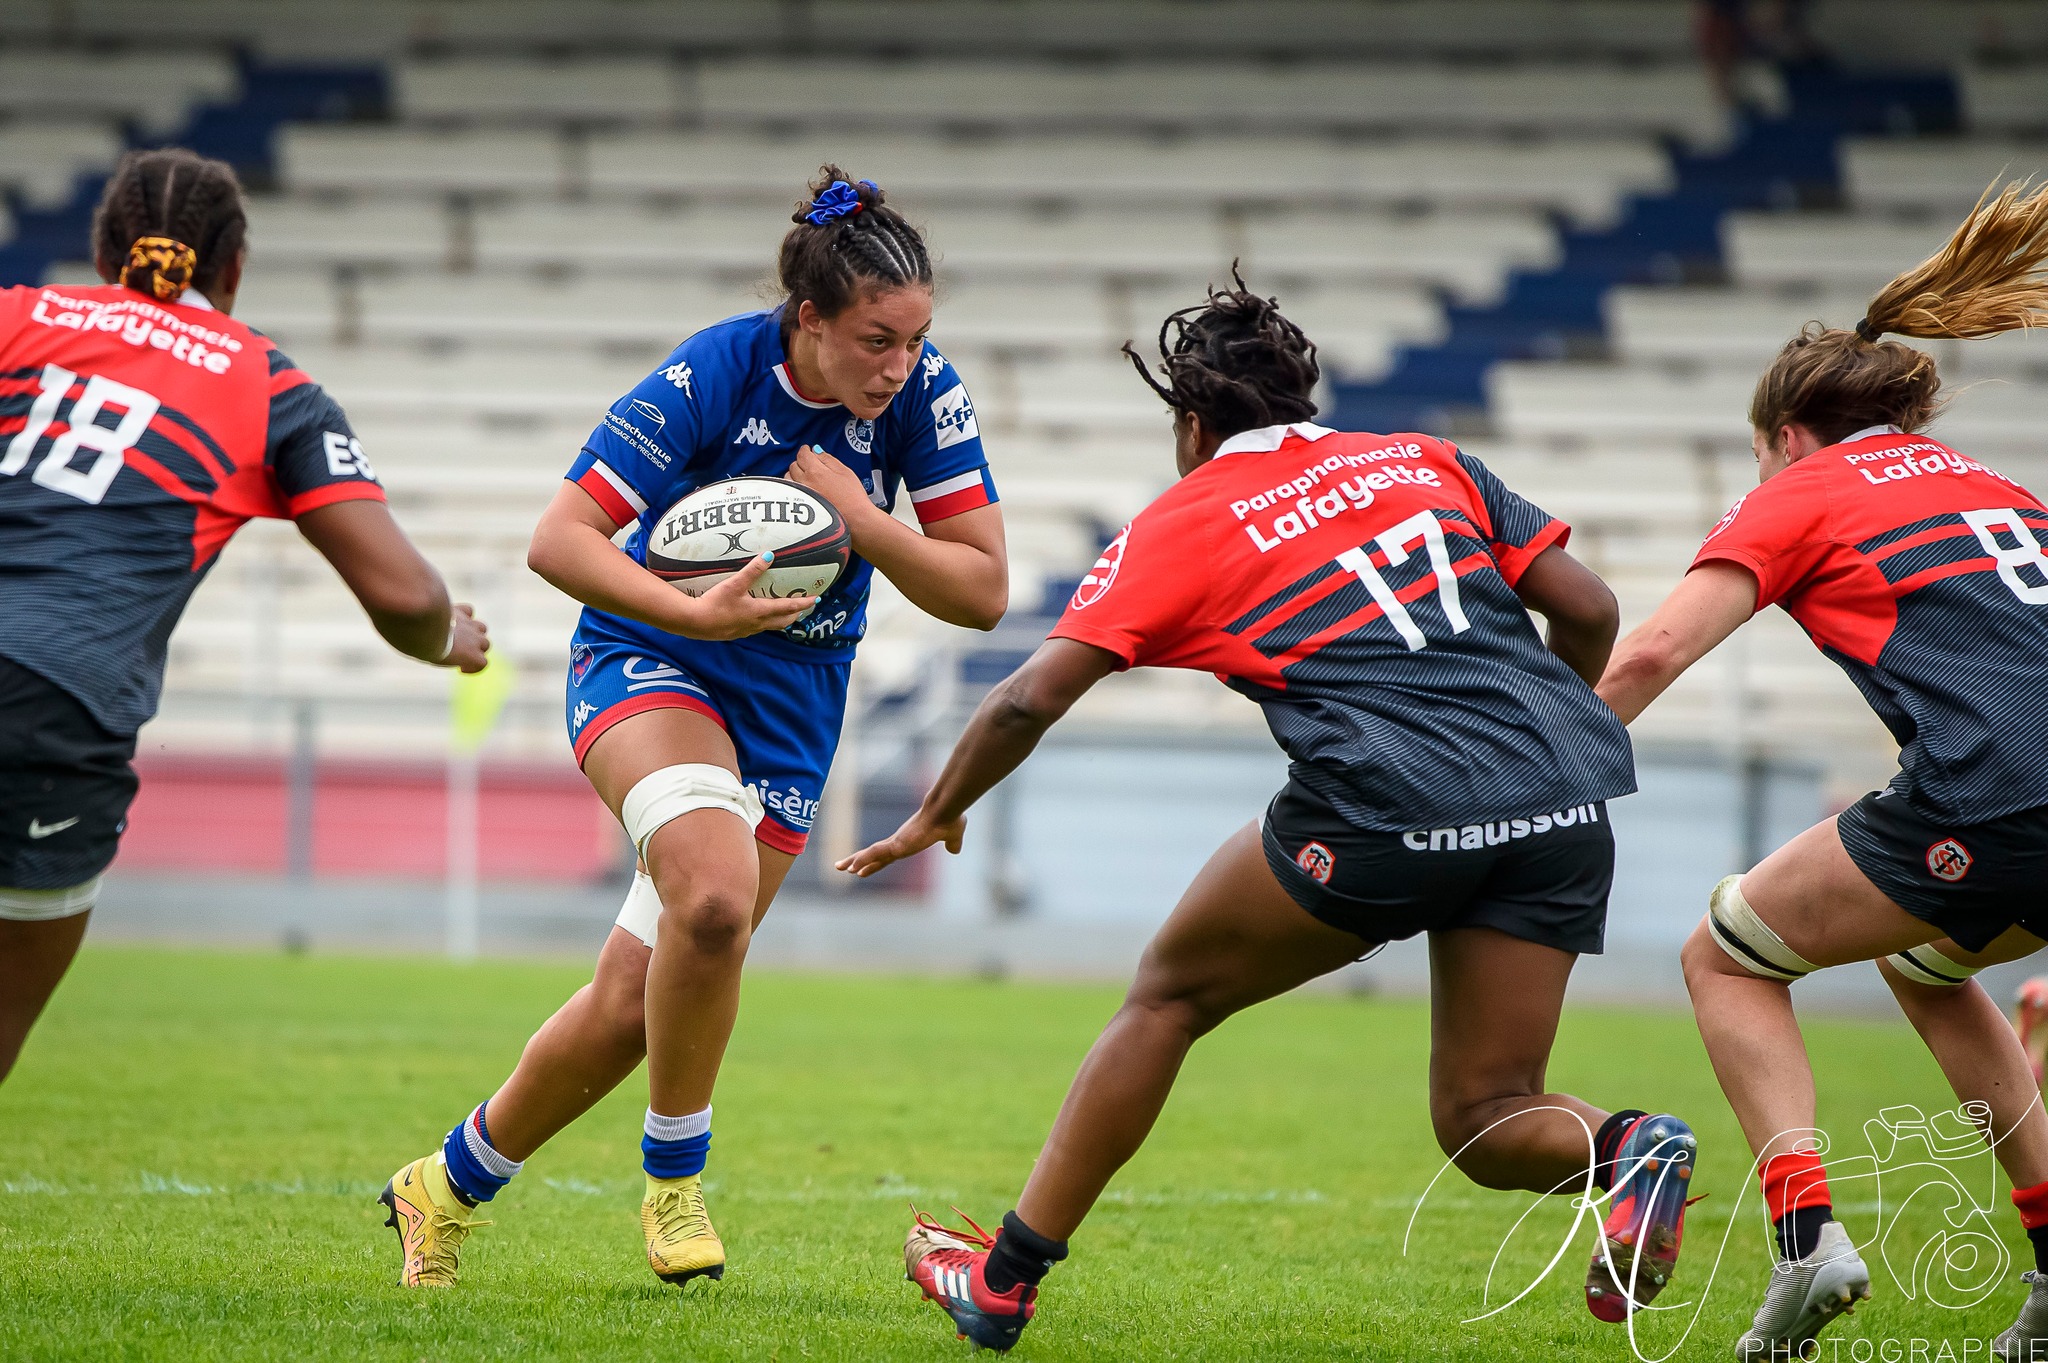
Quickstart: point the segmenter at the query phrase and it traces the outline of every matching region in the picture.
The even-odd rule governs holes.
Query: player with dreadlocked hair
[[[1683,1121],[1634,1109],[1610,1112],[1544,1086],[1547,1059],[1575,956],[1600,950],[1614,854],[1604,801],[1635,789],[1626,731],[1592,692],[1618,627],[1612,593],[1563,549],[1567,528],[1509,490],[1478,461],[1430,435],[1348,433],[1315,424],[1316,350],[1299,329],[1240,280],[1168,318],[1160,333],[1163,381],[1126,347],[1143,378],[1173,409],[1178,482],[1128,525],[1084,579],[1045,645],[982,704],[922,807],[896,834],[840,864],[863,876],[939,842],[958,851],[969,805],[1025,760],[1045,730],[1103,676],[1138,665],[1211,671],[1258,703],[1292,767],[1266,812],[1213,855],[1150,944],[1125,1002],[1085,1060],[1018,1202],[995,1236],[918,1219],[904,1247],[909,1276],[976,1343],[1006,1350],[1033,1316],[1039,1285],[1112,1177],[1146,1139],[1192,1043],[1234,1013],[1356,960],[1388,941],[1429,933],[1435,997],[1429,1112],[1442,1149],[1484,1187],[1613,1196],[1586,1293],[1595,1315],[1614,1321],[1657,1293],[1674,1271],[1696,1142]],[[1528,610],[1548,617],[1547,648]]]
[[[783,302],[700,329],[604,414],[534,532],[529,565],[586,607],[570,642],[564,718],[575,759],[637,845],[642,863],[590,981],[537,1031],[503,1086],[457,1121],[437,1150],[401,1168],[382,1195],[401,1243],[405,1285],[452,1285],[476,1208],[491,1199],[541,1146],[647,1061],[641,1224],[648,1266],[666,1282],[723,1277],[727,1253],[707,1211],[702,1178],[711,1145],[712,1092],[735,1019],[747,943],[810,834],[841,728],[851,664],[876,571],[925,612],[957,626],[993,628],[1008,601],[1002,522],[971,402],[959,375],[931,342],[934,273],[924,239],[873,184],[826,164],[797,205],[777,255]],[[696,488],[739,476],[789,477],[830,502],[849,530],[855,558],[822,598],[749,596],[768,555],[695,598],[646,569],[647,534],[662,513]],[[908,496],[922,533],[889,514],[900,492]],[[612,537],[632,525],[621,554]]]
[[[1760,482],[1710,531],[1687,576],[1616,652],[1598,691],[1631,722],[1686,669],[1762,608],[1779,603],[1851,678],[1902,747],[1893,781],[1716,887],[1681,959],[1703,1041],[1751,1147],[1782,1259],[1738,1353],[1745,1358],[1810,1357],[1817,1332],[1870,1293],[1870,1273],[1834,1212],[1817,1132],[1814,1082],[1788,985],[1821,967],[1874,960],[1960,1099],[1974,1105],[2035,1251],[2030,1293],[2014,1325],[1992,1342],[1995,1357],[2030,1360],[2048,1354],[2048,1125],[2027,1051],[1973,975],[1982,967],[2035,953],[2048,937],[2048,711],[2040,683],[2048,629],[2048,507],[2012,479],[1920,432],[1939,411],[1940,379],[1932,356],[1884,336],[1969,339],[2048,324],[2048,189],[2015,184],[1985,195],[1940,251],[1881,288],[1853,329],[1811,324],[1787,343],[1756,385],[1749,413]]]
[[[127,153],[108,180],[91,227],[91,250],[104,286],[0,289],[0,803],[0,1078],[75,955],[136,790],[136,731],[156,712],[170,635],[192,593],[236,530],[254,516],[288,518],[336,568],[387,642],[418,660],[475,671],[485,665],[486,632],[402,534],[340,406],[261,334],[232,316],[242,276],[247,226],[240,187],[230,166],[178,148]]]

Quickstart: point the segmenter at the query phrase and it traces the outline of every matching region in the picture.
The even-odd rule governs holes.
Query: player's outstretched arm
[[[1619,626],[1619,607],[1612,592],[1602,580],[1560,546],[1552,545],[1532,560],[1514,586],[1519,597],[1528,608],[1544,616],[1547,623],[1546,642],[1549,649],[1591,685],[1599,680],[1610,656]]]
[[[487,629],[467,604],[451,605],[443,578],[403,533],[382,501],[354,499],[319,507],[297,517],[296,522],[303,536],[333,565],[382,637],[399,651],[423,661],[476,673],[484,667],[489,646]]]
[[[942,841],[950,853],[960,851],[967,808],[1025,761],[1043,735],[1088,689],[1118,667],[1119,659],[1109,651],[1072,640],[1056,638],[1047,640],[1026,663],[992,691],[980,705],[918,811],[891,836],[836,863],[837,869],[865,877]]]
[[[1621,642],[1595,689],[1624,722],[1631,722],[1684,671],[1730,635],[1756,612],[1758,580],[1746,569],[1724,561],[1708,561],[1693,568],[1651,616]]]
[[[545,511],[529,546],[528,565],[535,573],[571,597],[601,611],[630,618],[671,633],[704,640],[727,640],[788,626],[816,604],[816,596],[754,597],[747,593],[773,558],[765,554],[698,598],[687,596],[619,551],[609,538],[618,528],[597,501],[575,484],[564,482]]]
[[[873,503],[857,476],[843,462],[806,445],[788,471],[788,477],[829,500],[848,526],[853,548],[924,612],[950,624],[982,630],[994,629],[1007,609],[1007,562],[1001,513],[997,505],[982,506],[926,525],[920,534]]]

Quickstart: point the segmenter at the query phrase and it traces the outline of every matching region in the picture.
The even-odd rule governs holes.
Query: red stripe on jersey
[[[1891,589],[1894,597],[1902,597],[1942,579],[1976,572],[1996,571],[1997,561],[1987,556],[1983,556],[1928,568],[1893,583]]]
[[[1872,561],[1880,562],[1908,549],[1945,539],[1958,538],[1975,538],[1975,532],[1966,524],[1958,522],[1945,525],[1938,525],[1886,545],[1867,555]]]
[[[168,493],[181,500],[196,505],[208,501],[205,495],[190,488],[157,460],[131,447],[123,453],[123,466],[137,471]]]
[[[978,483],[968,488],[920,503],[914,503],[914,509],[921,525],[928,525],[992,503],[985,484]]]
[[[387,500],[386,490],[380,485],[369,481],[349,481],[325,485],[311,490],[289,500],[286,505],[286,514],[294,518],[321,507],[348,500],[372,500],[382,502]]]
[[[593,717],[576,738],[573,749],[574,757],[580,767],[593,743],[612,726],[635,715],[662,708],[681,708],[705,715],[725,729],[725,720],[714,707],[700,698],[672,691],[665,691],[632,697],[607,708]]]
[[[802,854],[806,846],[809,834],[790,828],[770,814],[765,816],[754,832],[756,839],[770,848],[793,856]]]
[[[209,473],[217,483],[225,482],[230,475],[228,469],[207,445],[189,429],[177,422],[160,418],[151,424],[150,431],[164,438],[190,457]]]
[[[1332,641],[1382,616],[1384,612],[1377,601],[1372,602],[1272,658],[1274,666],[1281,670],[1315,653]],[[1415,582],[1394,592],[1396,600],[1404,604],[1418,600],[1439,590],[1440,585],[1435,572],[1428,572]],[[1484,552],[1470,555],[1452,564],[1453,576],[1461,577],[1484,568],[1496,567],[1493,557]],[[1333,580],[1357,582],[1355,575],[1345,573]]]
[[[1525,545],[1518,548],[1494,542],[1490,546],[1499,565],[1502,575],[1510,587],[1514,587],[1533,560],[1550,547],[1564,545],[1570,537],[1570,526],[1561,520],[1554,519]],[[1440,515],[1439,519],[1449,524],[1449,520]]]
[[[274,397],[289,390],[312,382],[310,376],[296,368],[286,368],[271,376],[269,384],[269,395]]]
[[[591,496],[614,522],[615,526],[623,526],[637,519],[638,514],[596,469],[592,468],[575,480],[575,484]]]

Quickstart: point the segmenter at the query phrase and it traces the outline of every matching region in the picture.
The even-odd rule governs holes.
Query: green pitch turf
[[[529,1031],[587,975],[575,966],[94,949],[83,955],[0,1096],[0,1359],[960,1359],[968,1350],[900,1276],[909,1202],[943,1213],[955,1203],[990,1225],[1011,1203],[1076,1063],[1119,997],[1114,988],[754,975],[718,1095],[710,1200],[733,1259],[724,1282],[665,1288],[644,1267],[637,1224],[640,1082],[634,1079],[530,1162],[464,1255],[462,1284],[442,1293],[398,1289],[395,1241],[373,1199],[393,1169],[423,1153],[507,1072]],[[1580,1299],[1587,1232],[1529,1297],[1486,1322],[1464,1322],[1510,1297],[1542,1270],[1573,1216],[1565,1199],[1549,1199],[1493,1259],[1529,1199],[1441,1180],[1401,1252],[1412,1206],[1442,1162],[1425,1122],[1426,1010],[1419,1002],[1306,994],[1254,1009],[1198,1046],[1156,1135],[1080,1235],[1015,1356],[1021,1359],[1629,1359],[1627,1333],[1591,1320]],[[1664,1300],[1706,1302],[1681,1346],[1693,1308],[1655,1315],[1639,1332],[1644,1357],[1724,1358],[1765,1283],[1764,1227],[1749,1190],[1710,1288],[1748,1162],[1685,1013],[1588,1009],[1568,1013],[1551,1082],[1600,1103],[1678,1110],[1699,1129],[1704,1150],[1681,1275]],[[1878,1298],[1823,1339],[1823,1359],[1977,1360],[2017,1308],[2026,1246],[1986,1157],[1938,1166],[1909,1138],[1884,1181],[1890,1267],[1870,1249]],[[1837,1154],[1870,1152],[1862,1124],[1884,1108],[1948,1106],[1939,1076],[1902,1023],[1817,1020],[1810,1029]],[[1943,1238],[1944,1168],[1990,1213],[2008,1264],[1989,1238]],[[1877,1187],[1837,1181],[1837,1199],[1859,1241],[1879,1230]]]

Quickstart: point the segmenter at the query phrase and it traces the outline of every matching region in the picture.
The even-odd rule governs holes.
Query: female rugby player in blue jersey
[[[440,1151],[401,1168],[383,1195],[402,1244],[406,1285],[452,1284],[476,1204],[489,1200],[531,1154],[647,1059],[650,1095],[642,1144],[647,1181],[641,1216],[650,1266],[667,1281],[722,1275],[726,1255],[706,1213],[699,1177],[709,1145],[712,1089],[732,1026],[748,939],[807,839],[841,726],[853,649],[863,632],[870,577],[878,568],[917,606],[950,624],[989,629],[1008,602],[1002,525],[971,402],[951,364],[929,343],[934,277],[924,241],[873,185],[825,166],[780,246],[781,306],[706,327],[614,406],[586,444],[534,535],[529,564],[587,607],[572,641],[567,691],[568,731],[582,769],[638,846],[643,864],[592,979],[532,1037],[513,1076],[451,1130]],[[768,559],[694,599],[642,567],[646,524],[694,487],[740,475],[788,475],[833,503],[850,530],[855,559],[823,598],[759,599],[746,594]],[[903,486],[924,529],[921,535],[889,514]],[[628,523],[636,527],[622,555],[610,538]]]
[[[1595,1316],[1615,1322],[1663,1288],[1677,1259],[1695,1139],[1677,1117],[1601,1109],[1546,1087],[1545,1069],[1576,954],[1601,950],[1614,851],[1603,802],[1635,789],[1627,733],[1589,687],[1606,661],[1618,620],[1612,593],[1562,548],[1568,528],[1514,494],[1478,462],[1441,439],[1342,432],[1314,425],[1315,350],[1274,305],[1238,287],[1172,317],[1160,335],[1168,383],[1146,378],[1174,409],[1179,481],[1129,524],[1080,586],[1048,642],[980,707],[920,810],[892,837],[840,863],[861,876],[941,841],[957,852],[969,806],[1024,761],[1046,729],[1109,672],[1142,665],[1211,671],[1258,703],[1290,762],[1290,780],[1265,813],[1212,856],[1149,945],[1127,999],[1084,1061],[1022,1194],[997,1236],[945,1230],[920,1218],[905,1247],[908,1275],[978,1345],[1007,1350],[1034,1314],[1039,1286],[1114,1174],[1144,1142],[1194,1041],[1234,1013],[1357,960],[1378,943],[1429,933],[1433,993],[1429,1110],[1439,1143],[1467,1175],[1485,1187],[1613,1193],[1584,1291]],[[1549,619],[1548,641],[1530,623],[1531,608]]]

